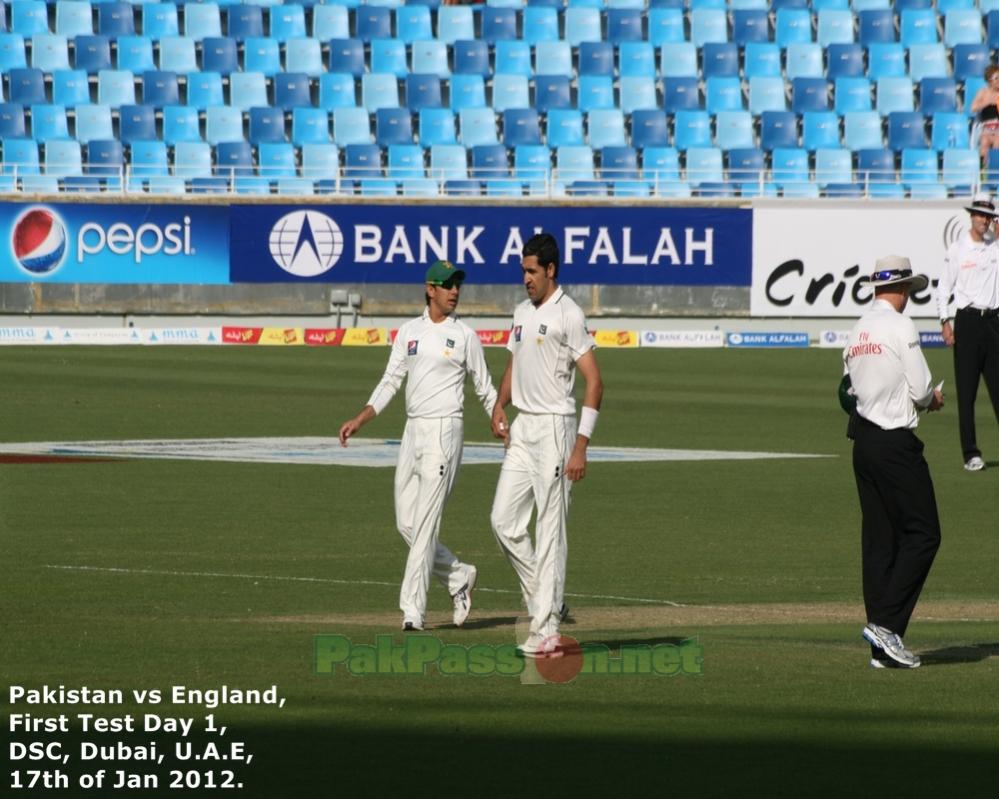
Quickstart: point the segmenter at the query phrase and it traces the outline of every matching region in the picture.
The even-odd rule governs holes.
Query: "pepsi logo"
[[[62,263],[66,253],[67,239],[65,226],[61,218],[48,208],[35,207],[29,209],[17,219],[13,227],[11,243],[15,260],[22,269],[34,275],[48,275],[57,270]]]
[[[332,218],[316,211],[295,211],[284,216],[273,226],[269,239],[270,254],[279,267],[290,274],[302,277],[312,277],[325,273],[337,263],[343,251],[344,242],[341,230]]]

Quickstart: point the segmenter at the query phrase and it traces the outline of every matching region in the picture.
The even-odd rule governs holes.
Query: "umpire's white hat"
[[[870,278],[870,285],[875,288],[894,285],[909,284],[912,291],[918,291],[926,288],[928,284],[928,279],[925,275],[913,274],[910,260],[906,256],[890,255],[876,260],[875,269]]]
[[[996,210],[991,196],[987,193],[976,193],[973,197],[970,205],[964,208],[971,213],[994,217],[999,216]]]

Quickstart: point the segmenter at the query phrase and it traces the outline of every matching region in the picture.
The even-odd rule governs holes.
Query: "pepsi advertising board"
[[[524,242],[537,232],[546,231],[557,237],[562,257],[561,278],[574,284],[611,284],[749,286],[752,267],[752,211],[747,209],[703,208],[579,206],[574,207],[338,205],[314,206],[244,205],[231,207],[231,282],[420,283],[428,263],[445,258],[467,272],[469,282],[481,284],[515,284],[521,282],[520,255]]]
[[[0,203],[0,282],[187,284],[229,284],[229,209],[225,207],[167,205],[30,204]]]

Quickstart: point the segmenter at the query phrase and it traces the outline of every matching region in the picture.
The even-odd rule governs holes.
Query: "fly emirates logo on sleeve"
[[[859,335],[859,343],[849,347],[847,358],[852,358],[867,355],[880,355],[882,351],[882,345],[878,342],[870,341],[870,334],[862,331]]]

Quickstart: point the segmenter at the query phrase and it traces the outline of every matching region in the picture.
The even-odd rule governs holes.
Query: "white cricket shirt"
[[[884,429],[915,428],[918,424],[918,410],[926,408],[932,399],[933,389],[930,371],[920,346],[918,331],[910,318],[896,311],[888,301],[875,299],[870,308],[857,322],[853,328],[843,356],[857,399],[857,410],[860,416]]]
[[[405,323],[399,328],[384,375],[367,402],[380,414],[408,376],[406,387],[406,416],[413,418],[461,417],[463,413],[465,376],[471,375],[475,393],[483,404],[487,414],[491,415],[496,399],[496,393],[485,360],[482,346],[477,334],[469,326],[450,315],[439,323],[432,322],[426,309],[422,316]]]
[[[937,289],[937,309],[941,322],[953,317],[949,310],[949,298],[954,294],[954,306],[959,309],[971,306],[982,309],[999,309],[999,245],[972,241],[970,233],[966,233],[948,247]]]
[[[518,410],[529,413],[574,415],[576,411],[574,394],[575,361],[595,347],[595,343],[586,326],[585,316],[579,306],[558,287],[554,294],[538,308],[528,299],[516,307],[510,337],[507,348],[513,355],[512,380],[512,403]]]

